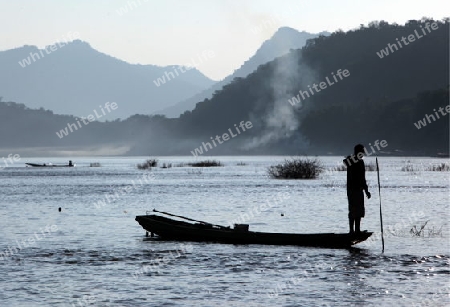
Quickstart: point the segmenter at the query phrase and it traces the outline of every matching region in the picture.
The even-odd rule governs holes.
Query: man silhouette
[[[370,199],[371,195],[368,188],[365,177],[365,165],[363,159],[365,149],[362,144],[359,144],[354,147],[354,154],[344,159],[344,164],[347,168],[347,192],[349,213],[348,216],[349,218],[350,234],[360,233],[360,226],[361,218],[365,217],[364,196],[364,191],[368,199]]]

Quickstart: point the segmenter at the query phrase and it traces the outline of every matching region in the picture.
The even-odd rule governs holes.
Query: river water
[[[76,168],[45,169],[24,167],[24,162],[68,163],[62,159],[24,159],[11,166],[0,170],[0,205],[1,221],[0,252],[0,306],[340,306],[449,306],[450,275],[449,172],[426,171],[428,167],[449,161],[442,159],[420,158],[380,158],[382,203],[385,245],[385,252],[381,253],[379,200],[376,172],[367,172],[366,176],[373,196],[366,204],[366,216],[362,222],[362,228],[375,232],[372,238],[350,250],[250,245],[244,246],[196,243],[164,242],[149,239],[134,218],[153,208],[217,224],[228,225],[239,220],[249,224],[254,231],[307,233],[348,231],[345,172],[332,170],[343,162],[341,157],[320,157],[327,170],[317,180],[274,180],[267,176],[266,167],[283,161],[285,157],[217,157],[225,166],[209,168],[181,167],[181,163],[193,161],[194,157],[161,157],[157,168],[147,171],[137,170],[136,164],[144,161],[145,157],[130,158],[80,158],[75,160]],[[92,162],[99,162],[102,167],[88,167]],[[172,163],[172,168],[161,168],[163,163]],[[264,211],[256,210],[263,203],[267,204]],[[401,171],[406,165],[413,171]],[[366,164],[375,160],[368,156]]]

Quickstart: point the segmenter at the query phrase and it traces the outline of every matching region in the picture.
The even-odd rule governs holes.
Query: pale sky
[[[28,45],[35,45],[42,48],[57,41],[67,40],[70,33],[78,32],[81,40],[86,41],[97,50],[133,64],[174,65],[185,65],[200,57],[204,51],[214,52],[215,57],[209,57],[196,67],[206,75],[215,80],[222,79],[238,68],[259,48],[263,41],[271,37],[278,27],[287,26],[298,30],[314,33],[325,31],[346,30],[358,28],[361,23],[367,25],[370,21],[381,20],[402,24],[411,19],[420,19],[425,16],[440,19],[450,16],[450,2],[446,0],[429,0],[425,1],[409,0],[316,0],[310,1],[288,0],[0,0],[0,51]],[[128,13],[119,11],[128,7]],[[255,32],[254,27],[259,27],[260,31]]]

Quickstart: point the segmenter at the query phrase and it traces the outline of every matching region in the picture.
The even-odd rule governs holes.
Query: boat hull
[[[47,167],[51,168],[56,167],[73,167],[76,165],[60,165],[46,164],[42,164],[28,163],[24,163],[27,165],[33,167]]]
[[[369,238],[373,234],[370,232],[363,232],[357,235],[328,233],[310,234],[270,233],[246,231],[235,230],[227,227],[220,227],[207,224],[196,224],[173,220],[168,218],[156,215],[143,215],[136,217],[136,221],[148,232],[158,235],[161,239],[168,240],[185,241],[212,242],[232,244],[253,244],[276,245],[289,245],[332,248],[348,248]]]

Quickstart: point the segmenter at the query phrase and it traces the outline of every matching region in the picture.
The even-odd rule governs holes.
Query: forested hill
[[[291,153],[341,152],[356,142],[372,142],[377,139],[398,139],[390,150],[427,151],[448,150],[448,138],[442,138],[442,133],[430,134],[425,138],[432,148],[423,148],[420,137],[416,138],[413,122],[433,112],[433,107],[420,93],[432,90],[448,89],[434,97],[443,107],[449,103],[444,94],[448,95],[449,75],[449,21],[436,21],[437,29],[430,32],[425,36],[421,28],[436,22],[432,20],[409,21],[406,25],[391,25],[385,22],[375,22],[350,32],[336,32],[327,38],[323,36],[310,40],[304,48],[296,50],[261,67],[245,79],[237,80],[210,99],[199,103],[193,112],[186,112],[181,118],[185,131],[208,134],[219,133],[244,118],[250,118],[257,129],[252,129],[252,143],[263,151]],[[314,85],[330,77],[340,69],[347,69],[351,75],[300,102],[295,109],[287,100]],[[422,37],[402,47],[383,58],[378,57],[379,52],[403,37],[414,35],[416,30]],[[415,100],[414,104],[400,106],[404,99]],[[439,124],[448,127],[448,116]],[[425,130],[437,129],[430,124]]]
[[[214,94],[212,98],[199,102],[193,112],[187,112],[177,119],[136,115],[126,120],[103,123],[93,123],[60,140],[55,134],[72,118],[56,117],[43,111],[22,110],[8,116],[13,105],[4,105],[0,112],[0,139],[6,147],[35,146],[67,147],[98,146],[104,144],[129,147],[129,154],[150,155],[175,154],[190,155],[193,150],[217,135],[221,135],[242,121],[251,121],[253,127],[236,137],[208,151],[207,155],[222,154],[344,154],[349,152],[356,143],[372,143],[376,140],[386,140],[389,144],[385,152],[400,154],[434,155],[440,153],[449,153],[449,116],[442,115],[438,119],[434,110],[449,105],[449,21],[423,20],[411,21],[404,25],[391,25],[385,22],[375,22],[348,32],[338,31],[327,37],[322,36],[308,41],[306,46],[259,67],[256,71],[244,78],[238,78]],[[434,113],[436,120],[430,120],[419,129],[415,124]],[[5,130],[13,131],[21,137],[12,138]],[[401,42],[403,37],[410,40],[408,45]],[[326,86],[322,89],[318,87],[321,82]],[[299,91],[303,92],[304,99],[300,96]],[[314,83],[320,91],[314,90]]]

